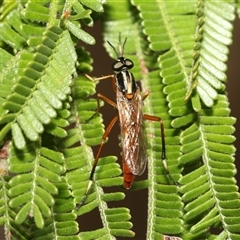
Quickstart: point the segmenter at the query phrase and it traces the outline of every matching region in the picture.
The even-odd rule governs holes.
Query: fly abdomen
[[[123,184],[124,188],[129,189],[130,189],[135,177],[132,173],[127,166],[125,162],[123,162]]]

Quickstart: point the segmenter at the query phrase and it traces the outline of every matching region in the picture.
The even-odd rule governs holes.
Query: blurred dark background
[[[238,75],[240,66],[240,52],[239,48],[240,42],[240,22],[238,19],[234,22],[233,43],[230,47],[227,75],[228,75],[227,90],[230,103],[230,107],[232,110],[231,115],[237,118],[239,116],[240,112],[238,108],[238,96],[240,96],[240,80]],[[146,236],[147,202],[147,190],[143,190],[139,191],[125,191],[126,195],[125,200],[120,203],[116,202],[109,204],[111,207],[126,206],[131,210],[132,222],[134,223],[133,230],[136,234],[136,237],[131,239],[145,240]],[[89,29],[89,33],[93,35],[96,40],[96,44],[93,46],[85,46],[91,53],[94,60],[94,70],[90,76],[100,76],[112,74],[111,65],[113,60],[108,55],[103,47],[102,30],[101,22],[97,22],[94,27]],[[118,147],[119,141],[118,142],[119,127],[115,126],[109,135],[109,139],[107,143],[103,148],[102,156],[111,155],[115,155],[120,156],[120,148]],[[96,209],[93,213],[82,216],[79,220],[81,230],[87,231],[93,229],[100,228],[101,224],[98,210]],[[101,81],[98,85],[97,91],[105,95],[109,98],[113,100],[116,98],[112,88],[111,80],[108,81]],[[116,112],[112,107],[107,104],[100,110],[103,115],[105,127],[116,114]],[[240,124],[238,121],[235,125],[236,129],[235,135],[237,138],[240,134]],[[236,164],[238,169],[240,169],[240,161],[238,160],[239,150],[236,153]],[[0,240],[4,240],[3,227],[1,228]],[[240,141],[238,137],[235,143],[235,147],[240,147]],[[238,187],[240,184],[240,172],[238,172],[236,177],[238,180]],[[142,178],[147,178],[147,170]]]

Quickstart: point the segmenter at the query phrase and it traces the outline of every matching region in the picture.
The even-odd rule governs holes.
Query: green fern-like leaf
[[[67,32],[61,32],[61,29],[54,27],[43,33],[43,37],[41,38],[44,44],[35,46],[30,39],[30,44],[38,50],[34,53],[22,53],[19,57],[25,59],[19,62],[19,77],[16,84],[13,87],[13,93],[9,95],[3,105],[4,108],[8,110],[7,114],[1,117],[1,123],[5,123],[8,119],[8,126],[11,124],[13,138],[16,145],[19,149],[23,148],[25,145],[25,141],[22,131],[29,140],[36,141],[44,129],[43,124],[47,124],[51,122],[51,119],[56,117],[57,115],[56,109],[62,108],[62,101],[66,99],[68,93],[70,93],[71,75],[74,71],[74,64],[76,60],[76,55],[75,55],[71,45],[67,44],[69,40],[69,36]],[[5,138],[6,132],[1,131],[1,139]],[[67,49],[74,54],[70,55],[66,50]],[[10,123],[9,121],[9,113],[12,118]]]
[[[240,204],[236,187],[236,181],[234,178],[235,172],[233,162],[233,156],[236,149],[231,145],[235,138],[231,135],[235,129],[231,126],[235,123],[235,119],[228,116],[229,112],[226,96],[219,95],[217,103],[212,110],[205,108],[201,113],[197,124],[193,124],[182,133],[183,149],[183,154],[180,159],[181,163],[190,166],[185,170],[190,172],[183,177],[181,182],[184,186],[181,191],[184,193],[183,198],[186,203],[185,209],[187,213],[185,214],[186,221],[192,222],[190,231],[193,235],[206,230],[210,227],[217,224],[222,224],[227,236],[231,239],[235,232],[238,232],[236,222],[230,223],[228,220],[228,214],[234,209],[238,209]],[[192,168],[200,157],[203,161],[203,165],[194,171]],[[231,217],[235,218],[239,222],[237,210]],[[213,111],[215,116],[209,115]],[[198,204],[203,201],[205,204]],[[233,223],[233,227],[229,226]]]
[[[150,222],[148,231],[149,235],[148,237],[151,238],[157,234],[163,233],[168,234],[179,234],[181,231],[181,216],[182,204],[177,192],[177,186],[173,185],[169,179],[166,179],[166,172],[161,162],[160,136],[160,129],[159,125],[148,124],[147,128],[151,135],[156,136],[152,139],[148,139],[151,146],[149,153],[149,162],[148,166],[149,170],[149,179],[151,179],[152,185],[149,189],[149,216],[157,216],[157,222]],[[159,71],[149,73],[149,80],[145,83],[151,94],[149,97],[149,102],[146,106],[148,110],[151,109],[151,114],[162,117],[165,129],[166,150],[167,164],[172,175],[176,181],[179,177],[180,168],[178,166],[178,162],[177,160],[180,155],[179,141],[180,141],[176,134],[177,132],[170,127],[171,117],[167,114],[163,114],[167,109],[167,105],[163,95],[158,94],[163,88],[159,75]]]
[[[73,213],[74,205],[72,200],[71,191],[69,190],[67,182],[65,178],[62,178],[62,181],[56,185],[58,189],[58,193],[55,198],[55,203],[53,207],[50,208],[52,213],[51,217],[45,219],[45,225],[41,230],[36,226],[32,225],[32,230],[31,239],[37,240],[44,239],[57,239],[55,238],[64,239],[68,239],[77,240],[80,238],[77,236],[78,230],[78,225],[76,221],[77,216]]]
[[[6,110],[2,107],[2,104],[7,96],[11,93],[11,89],[13,86],[15,82],[14,79],[14,74],[17,62],[16,58],[15,58],[10,54],[5,51],[6,50],[1,49],[1,59],[2,57],[1,64],[1,74],[0,76],[1,82],[0,99],[1,103],[0,110],[1,116],[4,114],[6,114]],[[8,115],[10,119],[15,116]],[[8,118],[7,123],[9,120]]]
[[[23,223],[28,215],[33,215],[37,226],[41,229],[44,225],[44,221],[43,216],[50,217],[51,214],[50,207],[54,205],[54,200],[51,195],[57,194],[58,190],[53,183],[59,182],[61,180],[58,174],[62,174],[64,170],[61,164],[63,161],[62,155],[45,148],[40,148],[35,144],[28,144],[26,149],[20,152],[12,145],[11,153],[9,170],[14,173],[19,174],[15,177],[13,177],[9,183],[11,187],[9,190],[9,195],[11,199],[9,203],[10,207],[19,210],[15,219],[17,224]]]
[[[217,97],[217,90],[224,90],[225,86],[226,74],[224,74],[227,68],[225,63],[227,59],[228,50],[227,45],[231,44],[231,31],[233,27],[231,23],[234,19],[234,6],[226,3],[217,4],[213,2],[207,2],[199,1],[199,5],[197,9],[198,19],[197,33],[195,35],[194,57],[192,66],[192,70],[188,93],[186,94],[189,96],[193,90],[194,86],[196,87],[197,94],[201,99],[205,105],[211,107]],[[196,99],[193,103],[193,107],[197,110]],[[214,38],[218,41],[213,41]]]
[[[15,10],[10,13],[7,18],[7,21],[0,23],[1,40],[5,42],[11,46],[13,48],[19,50],[23,48],[26,41],[25,37],[15,30],[13,28],[20,29],[20,23],[21,23],[19,15],[17,12],[17,10]]]
[[[148,179],[141,181],[136,180],[132,186],[134,190],[148,188],[148,214],[146,234],[148,239],[239,239],[239,211],[240,207],[238,190],[234,176],[236,172],[234,157],[233,136],[235,119],[231,117],[225,90],[228,46],[231,42],[235,6],[233,1],[193,1],[186,3],[178,1],[140,1],[136,0],[116,2],[112,1],[103,6],[106,1],[88,0],[57,1],[45,0],[9,1],[1,0],[0,8],[0,143],[3,147],[0,152],[0,197],[1,207],[0,222],[5,228],[5,239],[114,239],[118,237],[133,237],[130,210],[124,207],[109,207],[109,202],[120,201],[126,197],[121,191],[108,191],[109,187],[122,185],[121,169],[115,156],[102,156],[99,160],[94,177],[94,182],[84,203],[78,210],[76,208],[86,191],[94,158],[91,147],[101,144],[104,127],[101,114],[96,114],[97,101],[90,96],[95,93],[95,83],[82,75],[77,77],[76,68],[82,73],[90,72],[93,60],[80,44],[94,44],[95,40],[83,26],[92,27],[97,18],[102,20],[103,26],[104,45],[110,56],[116,59],[114,51],[106,42],[110,41],[117,48],[119,41],[118,36],[121,31],[122,40],[127,37],[124,55],[135,63],[132,72],[137,80],[141,80],[141,88],[143,92],[150,91],[149,95],[144,101],[144,113],[160,117],[163,121],[166,146],[166,159],[169,172],[177,185],[171,182],[161,161],[161,129],[158,123],[146,122],[146,135],[148,143]],[[102,227],[84,231],[78,226],[77,217],[84,219],[85,215],[98,208]],[[212,233],[212,228],[221,231],[218,235]]]

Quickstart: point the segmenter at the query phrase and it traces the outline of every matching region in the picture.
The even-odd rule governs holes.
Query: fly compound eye
[[[125,66],[129,69],[133,68],[134,64],[130,59],[125,59]]]
[[[114,71],[121,71],[124,66],[124,64],[120,61],[118,60],[114,62],[113,61],[112,68]]]

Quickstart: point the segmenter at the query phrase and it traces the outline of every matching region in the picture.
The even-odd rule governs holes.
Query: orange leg
[[[144,119],[152,121],[159,122],[160,124],[161,132],[162,148],[162,158],[164,167],[167,169],[166,158],[165,140],[164,135],[164,126],[161,118],[155,116],[144,114]]]
[[[162,119],[158,117],[150,115],[144,114],[144,119],[152,121],[159,122],[160,124],[161,132],[162,148],[162,159],[163,165],[169,178],[175,185],[179,185],[180,184],[176,182],[171,175],[168,169],[168,168],[166,160],[166,152],[164,132],[164,127]],[[148,97],[149,93],[150,92],[145,92],[142,96],[142,100],[144,100]]]
[[[152,121],[159,122],[160,124],[161,132],[162,148],[162,159],[163,165],[167,174],[169,178],[175,185],[179,185],[180,184],[176,182],[171,175],[168,168],[166,160],[166,152],[164,132],[164,127],[162,119],[158,117],[150,115],[144,114],[144,119]]]
[[[77,205],[76,209],[78,209],[82,206],[85,201],[89,191],[93,183],[93,178],[98,161],[99,160],[103,145],[104,145],[105,141],[112,129],[118,119],[118,116],[117,116],[113,118],[106,129],[102,137],[102,140],[100,145],[95,159],[93,165],[90,175],[88,186],[85,193],[82,198],[81,202]],[[98,108],[96,112],[97,113],[98,113],[100,108],[99,99],[101,99],[103,100],[114,107],[116,107],[117,109],[116,103],[115,103],[103,95],[102,94],[98,94],[97,96]],[[88,121],[94,117],[96,115],[94,114]]]
[[[117,108],[117,107],[116,103],[112,101],[103,95],[101,94],[97,94],[98,108],[100,108],[99,99],[102,99],[103,100],[112,106],[116,108]]]
[[[113,118],[106,129],[102,137],[102,140],[100,145],[95,159],[93,165],[92,169],[90,174],[89,181],[87,188],[83,196],[81,201],[76,207],[76,209],[78,209],[83,205],[85,201],[89,191],[93,183],[93,178],[98,161],[100,157],[101,152],[106,139],[118,119],[118,116],[117,116]],[[98,107],[95,114],[89,119],[86,121],[90,121],[96,114],[98,114],[100,108],[100,104],[99,99],[101,99],[116,108],[118,108],[117,107],[116,103],[115,103],[103,95],[101,94],[97,94],[97,101]],[[92,81],[97,81],[104,80],[110,78],[112,78],[114,84],[115,76],[113,75],[109,75],[93,79],[92,77],[86,74],[84,74],[86,77]]]
[[[84,194],[81,201],[77,206],[76,209],[79,209],[83,204],[85,201],[89,191],[93,183],[93,178],[98,161],[102,150],[103,144],[104,146],[105,141],[111,130],[113,126],[114,126],[118,119],[118,116],[115,116],[111,121],[106,129],[102,138],[101,144],[100,145],[95,159],[93,165],[90,175],[88,186],[85,193]]]
[[[87,118],[87,122],[88,122],[92,119],[99,113],[100,107],[100,102],[99,100],[101,99],[114,107],[117,108],[117,107],[116,103],[115,103],[103,95],[101,94],[97,94],[97,104],[98,106],[94,114],[88,119]]]

